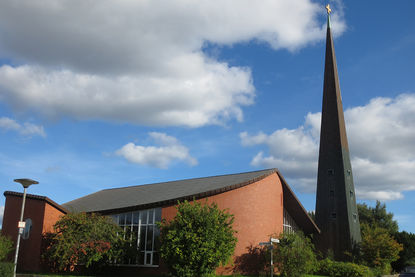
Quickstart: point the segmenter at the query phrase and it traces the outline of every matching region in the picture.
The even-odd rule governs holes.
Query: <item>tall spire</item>
[[[328,18],[326,44],[322,115],[321,124],[320,143],[317,186],[316,209],[316,222],[322,233],[316,239],[318,249],[324,253],[332,252],[336,259],[343,260],[347,259],[345,252],[352,252],[357,243],[361,241],[360,227],[356,205],[355,192],[347,138],[342,103],[336,60],[330,25],[330,14],[331,10],[329,5],[327,5]]]

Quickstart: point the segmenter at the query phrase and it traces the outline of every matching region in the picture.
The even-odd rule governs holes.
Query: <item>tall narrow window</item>
[[[155,208],[157,209],[152,209],[130,212],[113,215],[110,216],[119,226],[123,228],[126,239],[130,241],[130,246],[137,249],[137,254],[124,257],[124,259],[115,263],[120,264],[150,266],[158,266],[159,262],[159,254],[158,252],[160,248],[159,238],[160,232],[155,222],[161,221],[161,208]]]

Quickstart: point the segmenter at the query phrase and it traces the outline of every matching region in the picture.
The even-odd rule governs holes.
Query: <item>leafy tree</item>
[[[316,269],[317,263],[316,257],[314,253],[314,247],[309,238],[304,236],[301,232],[299,232],[292,234],[287,234],[285,233],[280,236],[280,242],[274,251],[275,258],[276,264],[282,276],[291,277],[295,277],[312,272]]]
[[[397,242],[402,244],[403,246],[403,250],[399,253],[399,257],[400,256],[398,260],[392,263],[392,267],[396,272],[400,272],[404,267],[411,265],[415,265],[415,234],[402,231],[404,232],[399,232],[395,234],[395,238]]]
[[[391,262],[396,261],[399,257],[399,252],[403,249],[401,244],[395,241],[387,229],[382,228],[377,226],[372,227],[364,223],[361,225],[362,229],[362,241],[360,246],[361,248],[361,257],[364,263],[370,267],[377,269],[383,274],[389,273],[391,268]]]
[[[5,261],[7,260],[8,256],[8,255],[13,249],[13,243],[8,237],[1,235],[0,236],[0,262]]]
[[[93,266],[99,266],[121,257],[122,253],[122,249],[125,242],[122,238],[122,232],[121,228],[112,222],[110,218],[96,214],[76,213],[69,213],[56,222],[54,226],[54,233],[48,233],[48,245],[44,256],[51,266],[60,271],[73,271],[76,265],[83,265],[87,268]]]
[[[376,205],[374,208],[366,205],[365,203],[361,204],[357,204],[358,211],[359,215],[359,219],[360,223],[366,224],[372,227],[379,227],[387,230],[389,234],[393,235],[398,232],[398,225],[397,221],[393,219],[393,213],[387,212],[386,209],[386,205],[381,203],[380,201],[376,201]]]
[[[215,203],[210,205],[197,202],[190,203],[186,201],[178,204],[176,217],[171,222],[162,221],[159,225],[161,229],[161,233],[160,237],[161,243],[161,256],[173,275],[183,277],[206,276],[213,274],[216,268],[220,265],[226,264],[233,253],[236,245],[237,240],[235,236],[235,232],[232,227],[234,217],[226,211],[220,210]]]

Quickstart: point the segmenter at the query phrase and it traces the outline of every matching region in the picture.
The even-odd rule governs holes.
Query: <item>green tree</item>
[[[83,265],[87,268],[94,266],[99,266],[111,261],[118,259],[123,255],[122,250],[125,243],[122,237],[122,229],[114,223],[110,218],[96,214],[76,213],[68,213],[55,223],[53,233],[48,234],[48,244],[44,256],[51,266],[60,271],[73,271],[76,265]]]
[[[316,257],[314,251],[314,246],[309,238],[304,236],[301,232],[299,232],[292,234],[282,234],[280,237],[280,242],[274,251],[275,258],[276,264],[282,276],[289,277],[296,277],[305,274],[313,272],[317,266],[317,262]]]
[[[235,236],[235,232],[232,227],[234,217],[226,211],[220,210],[215,203],[210,205],[197,202],[190,203],[186,201],[178,204],[176,217],[171,222],[162,221],[159,225],[161,229],[161,256],[174,276],[186,277],[207,276],[214,273],[215,269],[219,266],[227,263],[234,251],[237,240]]]
[[[404,232],[399,232],[394,235],[394,236],[398,243],[400,243],[403,245],[403,249],[399,254],[399,259],[396,261],[392,263],[392,267],[396,272],[400,272],[404,267],[411,265],[415,265],[415,234],[402,231]]]
[[[365,203],[361,204],[357,204],[358,211],[359,215],[359,219],[360,223],[368,225],[372,227],[379,227],[385,229],[392,235],[398,232],[398,225],[397,221],[393,219],[393,213],[387,212],[386,209],[386,205],[381,203],[380,201],[376,201],[376,207],[368,207]]]
[[[10,252],[13,250],[13,243],[8,237],[1,235],[0,236],[0,262],[6,261]]]
[[[399,252],[403,249],[401,244],[398,243],[391,235],[388,230],[377,226],[373,227],[366,224],[361,224],[362,234],[362,241],[360,246],[361,252],[361,258],[364,264],[370,267],[377,269],[380,273],[385,274],[389,273],[391,269],[391,262],[396,261],[399,257]]]

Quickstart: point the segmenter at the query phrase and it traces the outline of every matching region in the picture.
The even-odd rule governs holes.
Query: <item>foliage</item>
[[[122,249],[125,242],[119,234],[123,231],[107,217],[95,214],[77,213],[69,213],[56,222],[54,226],[54,233],[48,233],[48,243],[44,257],[50,264],[54,268],[61,271],[73,271],[76,265],[83,265],[87,268],[91,266],[100,266],[110,261],[121,257],[122,253]]]
[[[174,219],[170,222],[162,221],[159,225],[161,229],[161,256],[174,276],[186,276],[190,277],[211,275],[218,266],[222,264],[226,264],[233,253],[236,245],[237,240],[235,236],[235,232],[232,227],[234,217],[226,211],[222,211],[214,203],[210,205],[196,202],[190,203],[186,201],[181,203],[179,202],[177,208],[177,213]]]
[[[374,227],[379,227],[385,229],[392,235],[398,232],[398,225],[397,221],[393,219],[393,213],[388,213],[386,210],[386,205],[381,203],[380,201],[376,201],[376,207],[369,207],[365,204],[357,204],[358,211],[359,215],[359,220],[361,224],[365,224]]]
[[[403,249],[401,244],[395,241],[388,231],[388,230],[377,226],[373,227],[366,224],[362,224],[362,241],[360,246],[361,252],[361,256],[363,263],[369,266],[374,268],[384,274],[390,273],[390,266],[391,262],[395,261],[399,258],[398,253]]]
[[[319,267],[317,272],[320,274],[325,275],[332,277],[367,277],[374,276],[370,269],[366,266],[348,262],[342,262],[334,261],[328,258],[319,261]]]
[[[13,276],[14,270],[14,263],[10,262],[0,262],[0,276]]]
[[[411,265],[415,265],[415,234],[402,231],[404,232],[399,232],[394,235],[395,238],[397,242],[402,244],[403,245],[403,249],[399,254],[399,259],[392,263],[392,267],[396,272],[400,272],[405,267]]]
[[[309,238],[304,236],[301,232],[298,232],[293,234],[282,234],[280,237],[280,242],[274,251],[276,264],[282,276],[295,277],[300,276],[303,274],[309,273],[315,270],[317,263],[316,258],[314,252],[314,247]]]
[[[8,255],[13,249],[13,243],[8,237],[1,235],[0,236],[0,262],[2,261],[6,261],[8,257]]]

